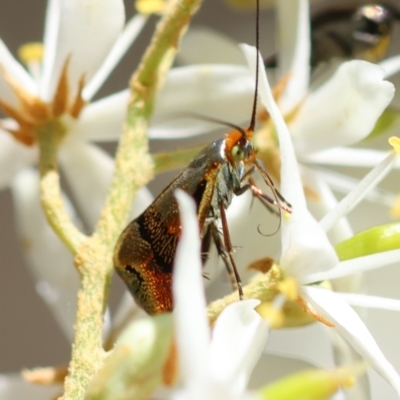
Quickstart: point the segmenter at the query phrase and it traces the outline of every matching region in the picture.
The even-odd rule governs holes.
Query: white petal
[[[84,140],[101,142],[102,141],[112,141],[117,140],[121,135],[124,121],[126,117],[129,95],[129,90],[125,90],[103,98],[104,99],[91,103],[84,108],[77,122],[73,128],[72,134],[77,138]]]
[[[260,302],[257,300],[246,300],[232,304],[225,309],[218,318],[214,328],[212,338],[210,350],[210,358],[211,374],[217,381],[225,383],[235,391],[241,392],[246,388],[248,380],[267,343],[268,335],[268,326],[265,322],[254,309]]]
[[[0,375],[0,398],[3,400],[14,400],[19,399],[40,400],[53,398],[59,394],[61,389],[59,386],[40,386],[28,383],[23,378],[19,372],[14,374],[4,374]]]
[[[93,229],[99,218],[112,177],[114,166],[114,162],[110,155],[98,147],[93,145],[71,139],[65,142],[60,155],[60,160],[62,164],[64,173],[73,192],[78,205],[84,216],[85,220],[88,224],[90,229]],[[151,203],[152,197],[149,193],[147,188],[143,188],[139,190],[138,195],[134,201],[133,206],[132,216],[137,216]]]
[[[335,148],[329,149],[302,157],[305,162],[310,162],[325,165],[334,165],[354,167],[374,167],[378,164],[387,156],[387,152],[378,150],[371,149],[357,148],[337,147]],[[397,159],[394,165],[394,168],[400,169],[400,159]]]
[[[278,132],[282,166],[281,167],[281,194],[293,205],[293,209],[304,209],[306,206],[304,193],[296,158],[294,151],[290,134],[285,122],[274,100],[265,71],[262,67],[259,73],[259,92],[261,100],[264,106],[270,114]],[[247,45],[240,45],[246,57],[250,69],[255,77],[256,71],[256,60],[257,54],[255,48]],[[260,66],[262,61],[259,55]]]
[[[396,152],[392,152],[379,164],[364,177],[353,191],[348,194],[345,198],[320,221],[320,225],[327,233],[341,218],[347,214],[364,198],[366,194],[376,186],[388,173],[396,156]]]
[[[18,142],[7,132],[0,130],[0,189],[8,186],[15,175],[18,171],[31,164],[37,159],[37,147],[28,147]]]
[[[143,28],[149,17],[141,14],[136,14],[126,25],[100,68],[85,87],[82,93],[82,97],[87,101],[91,100],[92,98],[97,92],[132,44]]]
[[[385,72],[384,78],[388,78],[396,74],[400,71],[400,55],[397,55],[386,59],[379,63],[380,66],[384,68]]]
[[[333,190],[340,193],[346,195],[352,191],[359,184],[359,180],[343,174],[337,173],[331,170],[327,170],[318,168],[318,174],[323,182]],[[369,192],[364,194],[364,199],[367,200],[382,204],[388,207],[392,207],[396,200],[396,195],[387,191],[375,187]],[[320,215],[320,218],[326,214],[330,210],[334,208],[333,204],[332,207],[326,210],[326,212]],[[382,156],[380,160],[388,153],[381,152]],[[396,165],[396,161],[400,161],[396,159],[394,163]],[[339,222],[343,221],[343,217]]]
[[[336,293],[339,297],[349,304],[353,306],[363,307],[370,308],[395,311],[400,311],[400,300],[398,299],[385,298],[377,296],[368,295],[355,293]]]
[[[334,329],[327,328],[326,330],[329,336],[332,345],[334,358],[336,367],[348,367],[354,365],[359,364],[363,359],[341,335]],[[345,390],[346,395],[343,399],[348,400],[372,400],[370,390],[369,377],[367,373],[358,377],[357,378],[353,386]]]
[[[20,239],[24,247],[27,264],[33,275],[36,282],[36,290],[49,307],[69,340],[72,340],[76,308],[76,297],[79,286],[78,274],[74,266],[72,256],[53,231],[48,224],[40,205],[39,194],[39,177],[37,171],[25,169],[17,175],[11,187],[16,211],[17,223]],[[64,199],[70,213],[74,216],[72,206]]]
[[[274,354],[286,357],[290,357],[296,360],[302,360],[318,367],[333,367],[334,365],[331,348],[331,344],[329,338],[321,324],[310,324],[299,329],[287,328],[288,329],[271,330],[270,335],[265,352],[268,354]]]
[[[358,142],[367,136],[373,128],[378,118],[391,101],[394,95],[394,87],[392,83],[383,80],[384,70],[379,66],[363,61],[349,61],[341,65],[331,79],[308,96],[300,108],[299,112],[291,125],[291,130],[295,147],[299,154],[305,155],[332,147],[348,145]]]
[[[34,80],[14,57],[1,39],[0,40],[0,99],[13,106],[18,108],[20,104],[17,97],[5,79],[3,74],[3,70],[8,74],[20,85],[31,94],[36,95],[38,90]]]
[[[280,266],[284,269],[287,274],[294,277],[301,282],[308,282],[308,276],[323,271],[328,271],[340,262],[337,255],[326,235],[317,222],[306,208],[300,212],[293,207],[293,213],[287,221],[283,218],[282,225],[282,254],[279,261]]]
[[[371,365],[375,370],[393,386],[400,397],[400,377],[396,371],[383,354],[368,329],[358,315],[350,306],[329,290],[311,287],[303,287],[302,289],[304,298],[311,303],[317,312],[335,324],[335,328]]]
[[[309,169],[305,169],[307,173],[303,178],[305,186],[315,192],[319,198],[316,200],[308,199],[309,208],[317,219],[336,207],[338,203],[331,190],[326,183],[326,175],[321,175],[321,171],[317,171]],[[353,274],[343,277],[332,282],[335,291],[340,290],[361,292],[364,288],[364,277],[362,273],[357,274]],[[348,221],[346,218],[342,218],[329,232],[328,235],[329,241],[334,245],[354,235]],[[363,386],[358,378],[356,385]]]
[[[334,250],[316,221],[311,215],[306,207],[304,193],[297,163],[289,132],[281,114],[273,98],[264,69],[260,73],[260,81],[259,86],[260,96],[264,105],[272,117],[278,133],[282,164],[281,169],[281,193],[293,206],[293,214],[282,219],[282,256],[280,262],[282,267],[290,274],[300,279],[306,275],[322,268],[328,269],[337,264],[338,260]],[[255,72],[255,49],[242,44],[243,50],[249,63],[251,70]],[[307,235],[303,234],[307,229]]]
[[[314,274],[307,277],[304,281],[304,283],[311,283],[338,278],[352,274],[366,271],[383,267],[400,261],[400,250],[397,249],[384,252],[372,254],[367,256],[359,257],[349,260],[340,262],[336,267],[328,271]]]
[[[187,137],[199,134],[218,125],[202,120],[184,117],[185,112],[193,112],[231,123],[240,124],[250,119],[255,85],[248,68],[243,66],[219,65],[200,65],[172,69],[167,76],[165,84],[157,99],[149,133],[149,138],[156,139]]]
[[[283,111],[288,111],[298,104],[305,96],[309,84],[311,44],[310,33],[309,5],[307,0],[288,0],[277,2],[279,34],[279,68],[281,77],[289,73],[290,77],[280,103]]]
[[[41,98],[47,101],[51,99],[57,85],[61,71],[68,56],[71,56],[68,72],[69,84],[72,96],[76,95],[79,80],[84,76],[86,83],[90,80],[104,61],[123,27],[125,15],[123,1],[119,0],[112,1],[104,0],[53,0],[46,17],[45,44],[45,53],[43,63],[43,78],[40,90]],[[54,18],[58,23],[50,20]]]
[[[317,220],[326,215],[329,211],[337,206],[338,202],[327,183],[325,179],[325,175],[322,175],[319,170],[302,167],[302,172],[303,182],[306,188],[311,190],[317,197],[311,196],[308,199],[309,208],[313,215]],[[328,234],[330,241],[334,245],[351,237],[353,233],[348,221],[342,218]]]
[[[177,56],[178,60],[184,64],[221,64],[242,65],[246,65],[246,63],[242,53],[238,45],[230,38],[212,29],[201,27],[196,27],[190,29],[185,35],[180,46],[180,50]]]
[[[179,190],[175,192],[180,212],[182,229],[175,260],[173,282],[174,308],[174,315],[178,348],[183,381],[188,385],[207,379],[209,372],[208,366],[210,333],[205,311],[206,305],[202,280],[202,267],[200,257],[201,246],[199,234],[199,228],[194,201],[185,193]]]

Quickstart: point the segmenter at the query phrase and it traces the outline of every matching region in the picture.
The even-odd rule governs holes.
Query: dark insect
[[[315,67],[322,62],[335,58],[346,59],[361,59],[372,62],[377,62],[385,58],[392,35],[393,26],[396,21],[400,21],[400,11],[388,4],[375,3],[363,5],[355,4],[343,5],[325,8],[314,14],[311,20],[311,39],[312,43],[311,66]],[[276,67],[277,60],[275,55],[265,59],[265,67]]]
[[[256,78],[256,86],[251,123],[247,131],[226,122],[225,124],[235,129],[222,138],[205,147],[181,173],[172,181],[143,213],[129,224],[120,237],[115,247],[114,260],[115,268],[130,290],[138,305],[151,315],[173,310],[172,287],[172,276],[174,260],[181,230],[178,206],[173,191],[179,188],[190,194],[196,202],[203,254],[207,254],[213,241],[230,275],[233,286],[237,288],[240,300],[243,295],[240,278],[233,257],[233,248],[229,233],[226,212],[234,195],[238,196],[249,190],[269,208],[271,204],[291,213],[291,207],[277,191],[268,175],[256,160],[256,151],[253,146],[251,140],[256,118],[257,90],[258,83]],[[252,177],[256,170],[273,192],[273,197],[264,194],[256,185]],[[221,220],[222,235],[217,226],[217,220]],[[257,49],[258,47],[258,21],[257,17]]]

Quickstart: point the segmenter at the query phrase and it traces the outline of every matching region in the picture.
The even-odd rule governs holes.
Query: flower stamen
[[[33,77],[38,84],[41,77],[41,63],[43,58],[44,48],[43,44],[38,42],[32,42],[21,46],[18,51],[18,55],[21,60],[27,67],[30,73]]]
[[[162,14],[165,10],[165,5],[166,7],[164,0],[136,0],[135,5],[136,10],[140,13],[144,15],[155,14]]]
[[[300,296],[295,300],[295,301],[303,311],[310,315],[311,317],[327,326],[332,328],[336,326],[333,323],[329,321],[325,318],[313,308],[311,304],[305,300]]]
[[[77,119],[78,118],[81,111],[84,107],[86,103],[82,96],[82,92],[85,86],[85,76],[83,75],[80,79],[78,85],[78,91],[70,109],[70,115],[75,118]]]
[[[399,157],[400,155],[400,138],[395,136],[391,136],[388,141],[391,146],[393,147]]]
[[[68,81],[68,68],[71,58],[70,54],[66,59],[63,66],[58,83],[53,99],[52,104],[52,110],[54,117],[58,117],[63,114],[66,110],[68,106],[68,96],[69,92]]]

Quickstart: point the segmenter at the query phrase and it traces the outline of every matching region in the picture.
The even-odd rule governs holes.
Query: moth
[[[291,213],[291,207],[278,192],[269,176],[257,160],[257,153],[252,143],[252,137],[256,116],[258,78],[256,84],[251,122],[248,130],[225,122],[233,129],[221,139],[213,142],[204,148],[180,174],[168,185],[147,209],[127,226],[118,239],[114,254],[114,263],[116,271],[124,281],[138,304],[149,314],[164,313],[173,309],[172,286],[174,258],[181,233],[181,227],[178,206],[173,192],[178,188],[184,190],[193,198],[197,206],[197,215],[202,243],[203,262],[213,242],[226,267],[234,287],[238,290],[239,298],[243,297],[241,282],[233,256],[233,248],[230,237],[226,212],[234,196],[239,196],[248,191],[269,207],[274,206]],[[253,175],[257,171],[271,189],[273,196],[268,196],[256,185]],[[258,22],[257,24],[257,50],[258,46]],[[217,224],[221,222],[221,233]],[[258,76],[258,57],[257,59],[257,78]]]

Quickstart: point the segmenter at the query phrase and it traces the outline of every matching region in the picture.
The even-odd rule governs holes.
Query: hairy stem
[[[88,238],[76,228],[66,211],[65,205],[61,194],[60,181],[57,158],[59,145],[65,133],[65,128],[60,121],[50,121],[36,129],[40,153],[39,160],[39,167],[41,179],[40,184],[41,200],[43,209],[49,223],[55,232],[73,254],[77,254],[77,249]]]
[[[243,287],[244,299],[258,299],[264,302],[272,301],[278,292],[278,284],[282,278],[281,273],[277,267],[272,267],[268,272],[264,274],[257,280]],[[207,316],[211,324],[213,324],[221,313],[228,305],[239,301],[239,296],[237,290],[221,299],[215,301],[208,305],[207,310]]]

